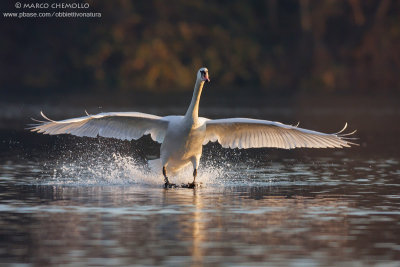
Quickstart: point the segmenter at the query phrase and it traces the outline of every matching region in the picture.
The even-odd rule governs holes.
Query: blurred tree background
[[[88,1],[91,12],[102,12],[102,18],[1,18],[0,29],[0,89],[2,94],[19,93],[32,94],[79,92],[138,92],[143,91],[158,92],[192,90],[197,68],[208,66],[215,91],[247,87],[247,91],[292,95],[299,92],[342,92],[365,94],[400,94],[400,1],[390,0],[266,0],[262,1],[224,0],[219,1],[155,0],[138,1],[116,0],[112,1]],[[1,1],[1,12],[15,12],[14,1]]]

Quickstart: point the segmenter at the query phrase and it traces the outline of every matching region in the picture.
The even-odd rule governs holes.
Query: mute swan
[[[95,137],[99,136],[127,140],[136,140],[144,135],[150,134],[153,140],[161,143],[160,154],[165,187],[176,186],[170,183],[166,173],[174,173],[188,164],[193,164],[193,182],[186,186],[191,188],[195,187],[195,181],[202,152],[202,146],[208,143],[217,141],[225,148],[253,148],[270,147],[288,149],[303,147],[308,148],[336,148],[349,147],[356,144],[349,141],[347,136],[356,132],[342,134],[348,124],[340,131],[334,134],[328,134],[283,124],[278,122],[245,118],[233,118],[212,120],[198,116],[200,98],[204,84],[210,82],[207,68],[202,68],[198,70],[192,99],[189,108],[184,116],[170,116],[162,117],[136,112],[117,112],[103,113],[58,121],[49,120],[41,111],[41,114],[46,121],[40,121],[29,129],[35,132],[53,135],[60,134],[69,134],[80,136]]]

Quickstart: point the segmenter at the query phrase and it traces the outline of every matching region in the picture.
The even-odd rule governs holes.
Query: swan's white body
[[[192,162],[194,169],[198,168],[202,152],[203,142],[206,132],[206,127],[205,120],[201,118],[200,123],[194,124],[184,116],[174,116],[169,118],[170,123],[164,141],[161,146],[160,151],[160,156],[162,165],[167,167],[167,172],[175,173],[188,164]]]
[[[57,134],[69,134],[80,136],[96,137],[100,136],[128,140],[137,139],[146,134],[150,134],[153,140],[161,143],[160,156],[166,183],[169,184],[166,172],[175,173],[188,164],[192,164],[196,175],[202,153],[202,146],[211,141],[217,141],[225,148],[250,148],[271,147],[289,149],[301,147],[314,148],[337,148],[348,147],[353,144],[346,136],[355,133],[341,134],[347,125],[342,130],[335,134],[327,134],[271,121],[240,118],[210,120],[206,118],[198,117],[199,103],[202,90],[205,82],[209,81],[207,68],[201,68],[198,73],[191,104],[184,116],[170,116],[162,117],[136,112],[121,112],[103,113],[59,121],[50,120],[42,113],[46,121],[32,127],[31,131],[52,135]]]

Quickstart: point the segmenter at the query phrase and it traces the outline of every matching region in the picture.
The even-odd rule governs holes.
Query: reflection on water
[[[394,263],[400,259],[400,216],[399,177],[400,171],[398,159],[389,159],[356,161],[346,158],[317,158],[317,163],[307,163],[290,159],[255,167],[229,163],[229,170],[213,178],[224,182],[209,183],[195,190],[181,189],[164,190],[160,184],[142,184],[137,182],[116,184],[114,179],[109,184],[103,180],[95,184],[88,180],[73,184],[47,177],[34,180],[44,174],[43,167],[31,162],[6,161],[1,167],[0,205],[1,261],[12,263],[120,265],[139,264],[167,264],[196,265],[269,263],[276,266],[302,263],[308,266],[319,265],[374,264],[382,261]],[[43,184],[43,179],[48,179],[49,184]]]
[[[206,146],[198,180],[204,185],[196,189],[163,189],[161,175],[150,171],[143,160],[144,156],[156,157],[158,147],[142,140],[133,145],[128,142],[42,136],[3,130],[0,157],[0,263],[29,263],[37,265],[61,264],[82,265],[203,265],[340,266],[397,266],[400,262],[400,155],[367,144],[355,149],[314,151],[308,150],[281,151],[271,150],[227,151],[215,145]],[[385,142],[397,144],[397,129],[393,130]],[[186,174],[174,179],[178,182],[186,182]],[[363,136],[363,140],[375,139]]]

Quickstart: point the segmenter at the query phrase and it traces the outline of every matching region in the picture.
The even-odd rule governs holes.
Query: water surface
[[[196,189],[163,189],[161,175],[149,172],[145,159],[157,157],[159,147],[147,138],[134,142],[70,137],[66,136],[54,137],[31,134],[17,127],[1,129],[0,176],[0,258],[1,263],[23,263],[37,265],[184,265],[248,266],[253,265],[290,266],[398,266],[400,262],[400,159],[398,152],[398,125],[382,128],[388,114],[375,115],[372,125],[364,122],[364,114],[350,116],[350,125],[359,129],[360,147],[342,150],[299,150],[285,151],[273,149],[249,150],[226,150],[215,144],[205,146],[199,178],[203,185]],[[314,129],[327,129],[331,123],[338,125],[331,112],[302,115]],[[190,182],[190,171],[171,181]],[[284,113],[278,119],[293,118],[293,113]],[[390,117],[399,120],[397,108]]]

